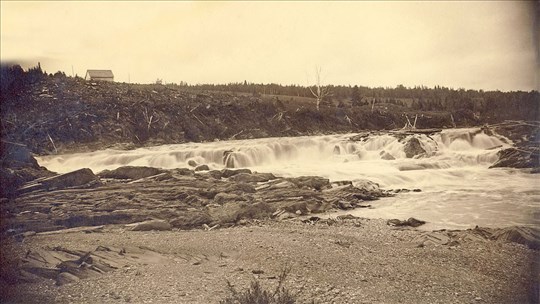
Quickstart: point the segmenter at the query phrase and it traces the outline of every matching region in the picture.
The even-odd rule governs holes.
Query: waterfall
[[[280,176],[318,175],[334,181],[347,180],[358,186],[368,180],[386,189],[422,189],[420,193],[400,194],[394,198],[381,200],[375,209],[354,211],[360,216],[379,217],[383,218],[416,216],[440,226],[425,226],[432,228],[463,228],[478,224],[486,226],[494,226],[539,223],[538,211],[540,196],[535,176],[513,169],[487,169],[497,158],[497,152],[512,145],[511,141],[499,135],[476,128],[451,129],[430,135],[422,134],[406,134],[398,132],[376,132],[359,136],[352,134],[274,138],[166,145],[125,151],[110,149],[92,152],[38,157],[38,163],[52,171],[61,173],[88,167],[95,172],[125,166],[148,166],[168,169],[188,167],[198,164],[207,164],[211,169],[236,168],[249,168],[254,171],[273,173]]]
[[[414,163],[421,163],[424,168],[445,168],[449,166],[482,165],[487,166],[496,160],[498,150],[509,145],[507,140],[497,135],[487,135],[479,129],[458,129],[454,130],[445,130],[432,136],[417,134],[404,136],[387,133],[370,135],[359,141],[349,140],[354,134],[281,138],[273,138],[202,143],[193,143],[159,146],[125,151],[108,149],[94,152],[38,157],[40,164],[55,172],[67,172],[84,167],[88,167],[96,172],[106,169],[112,169],[122,166],[150,166],[168,169],[182,167],[189,167],[188,163],[207,164],[213,169],[230,168],[309,165],[327,163],[336,164],[348,162],[389,162],[399,169],[401,165],[411,165],[412,160],[407,158],[404,149],[405,143],[412,138],[417,138],[426,153],[414,157]]]

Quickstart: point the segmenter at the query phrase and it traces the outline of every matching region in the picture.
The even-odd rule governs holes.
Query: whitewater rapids
[[[379,133],[371,134],[357,141],[350,140],[352,134],[274,138],[166,145],[125,151],[109,149],[92,152],[37,157],[39,164],[52,171],[62,173],[88,167],[95,172],[125,166],[148,166],[167,169],[189,167],[188,163],[206,164],[212,169],[221,169],[225,167],[246,168],[260,172],[269,172],[282,176],[316,175],[326,177],[332,181],[349,180],[358,183],[368,180],[378,183],[383,189],[421,189],[422,192],[401,193],[392,198],[385,198],[372,203],[373,208],[351,211],[356,216],[379,218],[401,218],[415,217],[429,222],[424,229],[453,228],[462,229],[476,226],[501,227],[516,225],[540,226],[540,192],[536,176],[517,169],[487,169],[496,160],[498,150],[512,146],[510,140],[496,134],[487,134],[478,128],[444,130],[431,136],[420,134],[409,135],[405,138],[389,133]],[[412,137],[416,137],[425,151],[422,156],[407,158],[404,149],[405,143]]]

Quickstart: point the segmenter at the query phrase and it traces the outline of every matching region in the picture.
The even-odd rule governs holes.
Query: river
[[[50,170],[61,173],[87,167],[96,172],[121,166],[149,166],[167,169],[189,167],[188,162],[207,165],[212,169],[221,169],[225,167],[248,168],[254,171],[269,172],[282,176],[316,175],[326,177],[332,181],[349,180],[359,184],[367,180],[377,183],[382,189],[421,189],[421,192],[400,193],[394,197],[382,199],[372,203],[372,209],[359,209],[349,212],[358,216],[376,218],[404,218],[413,217],[428,221],[424,229],[458,229],[471,228],[477,225],[487,227],[503,227],[515,225],[540,226],[540,190],[537,177],[522,170],[501,168],[488,169],[491,164],[497,160],[497,151],[512,145],[511,141],[497,134],[486,134],[479,128],[463,129],[448,129],[430,136],[421,134],[409,135],[404,141],[390,133],[377,132],[357,141],[350,141],[352,134],[224,141],[156,146],[126,151],[109,149],[92,152],[38,157],[38,163]],[[416,137],[426,152],[422,157],[407,158],[403,144],[411,137]]]

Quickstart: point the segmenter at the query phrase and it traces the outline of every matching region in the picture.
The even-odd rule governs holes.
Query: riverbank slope
[[[13,285],[8,299],[16,303],[24,303],[30,299],[44,303],[151,303],[217,303],[228,295],[227,280],[238,290],[246,289],[254,278],[268,289],[274,288],[283,269],[290,270],[284,286],[296,296],[300,303],[538,303],[538,275],[537,252],[517,244],[486,240],[481,237],[481,230],[465,232],[446,245],[431,242],[419,231],[388,226],[384,220],[348,219],[329,225],[325,223],[303,223],[299,221],[269,222],[255,222],[250,225],[224,229],[181,231],[130,231],[128,227],[114,226],[69,233],[41,234],[30,236],[16,246],[23,260],[31,261],[38,254],[44,256],[69,252],[91,252],[95,265],[102,259],[119,268],[89,276],[85,279],[71,281],[58,287],[53,280],[36,279],[35,275],[27,274],[28,280],[33,282]]]

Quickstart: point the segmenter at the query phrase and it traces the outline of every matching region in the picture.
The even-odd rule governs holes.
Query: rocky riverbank
[[[394,112],[379,111],[370,114],[360,109],[341,109],[325,105],[319,113],[295,103],[270,102],[251,96],[234,96],[227,93],[199,94],[161,86],[133,86],[125,84],[93,84],[74,79],[50,79],[18,95],[20,102],[7,113],[3,136],[24,142],[31,147],[2,140],[1,192],[2,280],[2,302],[85,303],[108,302],[213,303],[227,295],[226,280],[241,289],[254,278],[273,287],[282,270],[290,268],[288,288],[297,294],[300,303],[400,303],[480,303],[538,303],[538,266],[536,262],[539,234],[538,229],[519,227],[427,232],[409,229],[422,223],[421,219],[371,220],[346,216],[322,219],[320,215],[335,209],[369,208],[379,199],[418,189],[381,189],[373,182],[330,181],[316,176],[288,178],[242,169],[211,170],[204,165],[168,170],[146,167],[121,167],[111,171],[95,172],[85,169],[58,175],[38,165],[31,152],[47,153],[74,150],[97,149],[120,142],[126,148],[143,145],[235,138],[244,138],[351,131],[361,128],[394,128],[402,117]],[[494,126],[495,131],[510,138],[516,147],[501,151],[495,167],[538,168],[538,124],[523,122],[510,122]],[[406,157],[420,157],[424,151],[418,141],[410,140],[405,145]],[[426,126],[443,127],[449,121],[444,115],[432,115]],[[361,134],[351,140],[363,140]],[[38,110],[26,111],[32,105]],[[380,158],[391,159],[391,154]]]
[[[18,189],[18,197],[2,202],[2,230],[15,234],[30,231],[39,232],[84,226],[133,223],[148,220],[163,220],[170,224],[169,228],[180,228],[184,229],[199,228],[203,225],[226,227],[250,220],[270,218],[283,219],[326,212],[332,209],[350,209],[369,206],[369,202],[384,197],[394,195],[392,191],[381,190],[376,184],[367,181],[362,185],[354,186],[348,181],[330,183],[328,179],[312,176],[289,178],[277,177],[270,173],[259,173],[244,169],[209,170],[203,166],[193,169],[162,170],[148,167],[123,167],[110,171],[104,171],[94,175],[90,169],[82,169],[70,173],[35,180],[24,185]]]
[[[274,288],[283,269],[290,271],[284,286],[297,297],[299,303],[538,303],[538,267],[537,252],[519,244],[490,239],[486,230],[423,232],[408,228],[397,228],[387,225],[386,221],[345,217],[336,221],[304,221],[292,219],[281,221],[252,221],[247,225],[240,225],[230,228],[160,231],[134,231],[133,226],[115,225],[40,233],[4,243],[3,250],[12,249],[3,259],[10,258],[17,267],[2,269],[4,284],[3,303],[25,303],[29,302],[54,303],[217,303],[228,295],[227,281],[240,290],[247,288],[252,280],[257,280],[266,288]]]
[[[429,303],[537,303],[538,279],[537,250],[540,246],[540,231],[530,227],[510,227],[502,229],[479,228],[463,231],[421,231],[410,228],[422,225],[423,221],[415,219],[380,220],[359,218],[348,215],[328,218],[327,211],[338,209],[370,208],[379,199],[398,194],[404,189],[383,190],[373,183],[334,182],[315,176],[288,178],[242,169],[211,170],[202,164],[195,168],[165,170],[148,167],[122,167],[97,173],[85,168],[58,176],[51,173],[18,187],[14,197],[2,200],[2,270],[3,302],[24,303],[38,299],[44,303],[102,303],[123,302],[146,303],[215,303],[227,296],[227,281],[242,290],[255,278],[265,286],[274,287],[283,269],[290,271],[286,287],[297,296],[298,303],[398,303],[402,302]]]
[[[536,122],[526,122],[506,121],[506,122],[495,125],[490,128],[494,131],[509,138],[513,141],[514,147],[502,150],[498,153],[499,160],[490,167],[532,168],[533,173],[540,173],[540,123]]]

